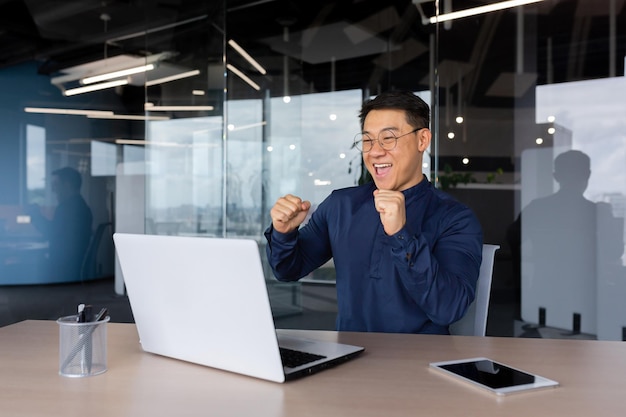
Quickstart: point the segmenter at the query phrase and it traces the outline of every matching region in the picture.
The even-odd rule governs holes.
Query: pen
[[[81,364],[86,364],[88,374],[91,373],[92,361],[92,356],[93,340],[92,335],[94,327],[89,327],[85,335],[83,355],[82,359]],[[90,305],[85,305],[83,312],[84,314],[84,322],[93,322],[93,307]]]
[[[95,320],[96,322],[102,320],[108,313],[108,309],[106,308],[102,308],[96,316]]]
[[[85,321],[85,317],[84,312],[85,304],[82,304],[82,303],[78,305],[77,312],[78,313],[77,317],[77,321],[79,322],[83,322]]]
[[[85,305],[83,310],[84,318],[84,322],[91,322],[93,319],[93,307],[90,305]]]
[[[86,320],[86,306],[84,303],[80,303],[77,308],[78,315],[77,316],[77,321],[80,323],[84,323]],[[81,347],[81,369],[84,369],[85,363],[86,363],[87,353],[85,349]],[[79,341],[83,340],[85,336],[84,332],[84,328],[80,327],[79,330]],[[83,347],[86,347],[83,342]]]

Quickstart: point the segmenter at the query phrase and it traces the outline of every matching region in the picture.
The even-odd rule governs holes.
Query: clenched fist
[[[374,198],[375,208],[380,215],[380,219],[383,226],[384,230],[387,235],[393,235],[403,228],[406,222],[406,214],[404,194],[400,191],[382,190],[375,190],[373,194]]]
[[[270,211],[270,215],[272,219],[273,228],[280,233],[287,233],[297,229],[306,217],[312,204],[308,201],[303,201],[300,197],[289,194],[278,199]]]

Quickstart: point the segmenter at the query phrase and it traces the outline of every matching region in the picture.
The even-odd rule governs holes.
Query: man
[[[337,329],[343,331],[358,331],[449,334],[448,326],[462,317],[473,300],[482,256],[482,232],[479,222],[468,208],[435,188],[422,173],[423,154],[431,142],[429,107],[425,102],[410,92],[387,92],[364,104],[360,113],[361,131],[354,143],[362,152],[364,162],[373,179],[373,183],[333,191],[317,208],[306,225],[300,228],[311,207],[311,203],[293,195],[281,196],[270,211],[272,223],[265,233],[268,242],[267,255],[277,280],[296,281],[333,258],[336,270],[338,308]]]
[[[51,184],[52,190],[56,195],[58,203],[52,219],[45,218],[36,206],[31,208],[30,212],[34,226],[49,240],[49,277],[52,282],[74,281],[79,280],[83,258],[92,234],[92,212],[81,195],[80,190],[82,183],[81,173],[72,168],[66,167],[51,172]]]

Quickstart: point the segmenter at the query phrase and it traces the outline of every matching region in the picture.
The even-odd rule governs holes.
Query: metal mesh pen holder
[[[59,325],[59,374],[68,377],[83,377],[97,375],[103,373],[107,370],[107,323],[110,319],[109,315],[99,321],[85,322],[79,322],[77,315],[60,317],[57,321]]]

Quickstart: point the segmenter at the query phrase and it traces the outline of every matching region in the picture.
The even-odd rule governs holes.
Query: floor
[[[78,304],[83,303],[93,305],[98,310],[103,307],[108,308],[112,322],[130,322],[134,321],[127,297],[118,295],[114,292],[114,283],[113,278],[108,278],[80,283],[45,285],[0,286],[0,327],[27,319],[55,320],[60,317],[75,314]]]

